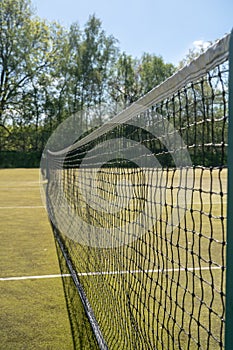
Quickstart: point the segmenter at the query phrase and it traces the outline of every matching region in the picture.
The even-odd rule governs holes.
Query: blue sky
[[[143,52],[147,52],[162,56],[166,62],[176,64],[187,54],[188,50],[202,43],[220,38],[233,29],[233,0],[163,0],[31,0],[33,5],[36,9],[36,13],[41,17],[50,20],[55,20],[67,27],[74,22],[78,22],[82,28],[87,21],[90,14],[95,14],[102,22],[102,26],[107,34],[112,34],[115,38],[119,40],[119,46],[121,50],[136,57],[140,57]]]

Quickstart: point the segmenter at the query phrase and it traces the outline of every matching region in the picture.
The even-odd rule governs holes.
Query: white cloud
[[[193,42],[192,45],[193,49],[194,49],[198,51],[207,49],[210,45],[211,43],[208,41],[201,40],[197,40]]]
[[[208,48],[212,43],[209,41],[202,40],[200,39],[201,40],[196,40],[192,42],[190,42],[188,46],[178,55],[177,56],[175,60],[175,64],[179,66],[180,62],[181,62],[191,54],[191,55],[194,54],[193,58],[194,58],[196,53],[196,57],[197,56]]]

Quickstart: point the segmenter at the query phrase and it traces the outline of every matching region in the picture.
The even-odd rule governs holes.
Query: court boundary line
[[[44,275],[26,276],[20,276],[4,277],[0,278],[0,281],[13,281],[28,280],[39,279],[43,279],[58,278],[69,277],[72,275],[68,274],[52,274],[50,275]]]
[[[216,270],[220,270],[224,269],[225,271],[225,267],[219,266],[214,266],[212,267],[201,267],[183,268],[185,267],[172,269],[173,268],[167,269],[149,269],[145,270],[117,271],[109,271],[85,272],[81,272],[77,273],[77,276],[91,276],[112,275],[136,274],[141,273],[157,273],[180,272],[184,272],[184,271],[188,272],[201,271]],[[23,276],[0,277],[0,281],[17,281],[24,280],[43,279],[56,278],[71,277],[71,274],[52,274],[50,275],[45,275]]]
[[[126,271],[128,270],[122,271],[112,271],[92,272],[81,272],[76,274],[79,276],[86,276],[105,275],[119,275],[128,274],[147,273],[157,273],[162,272],[160,273],[177,272],[185,272],[183,271],[191,272],[196,271],[221,270],[222,268],[221,266],[217,266],[209,267],[205,266],[207,267],[193,267],[187,268],[181,267],[183,268],[157,269],[153,269],[139,270],[141,269]]]

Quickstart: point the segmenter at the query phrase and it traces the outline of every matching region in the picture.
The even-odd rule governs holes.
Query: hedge
[[[39,168],[40,164],[41,154],[41,152],[35,152],[5,151],[1,151],[0,154],[0,168]]]

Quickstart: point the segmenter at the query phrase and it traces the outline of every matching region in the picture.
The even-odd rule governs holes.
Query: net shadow
[[[76,287],[71,276],[66,276],[70,274],[70,272],[68,268],[65,260],[57,242],[56,243],[57,252],[61,273],[65,277],[62,277],[65,297],[72,335],[73,345],[73,350],[98,350],[99,348],[91,327],[82,304],[81,300]]]

